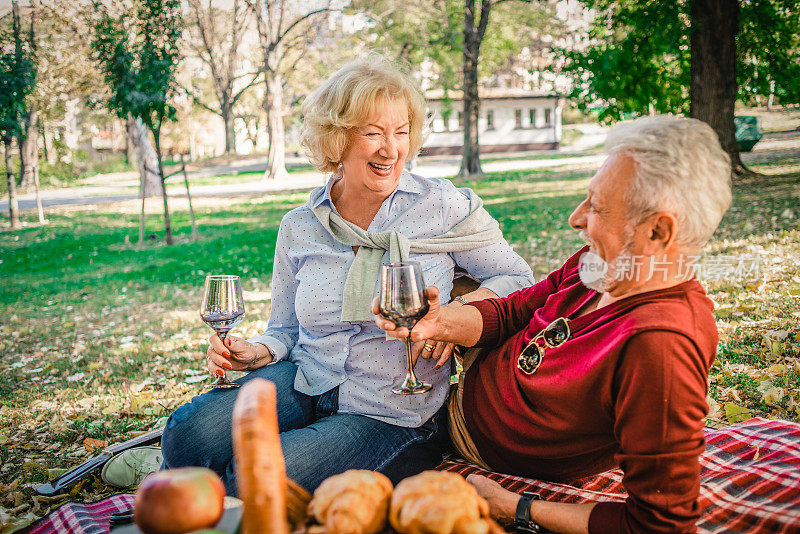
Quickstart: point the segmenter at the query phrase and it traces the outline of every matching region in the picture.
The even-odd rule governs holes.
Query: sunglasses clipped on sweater
[[[517,364],[519,369],[524,373],[530,375],[534,373],[541,365],[546,348],[554,349],[570,339],[571,335],[569,318],[558,318],[550,324],[535,336],[531,340],[522,351],[519,356]],[[543,345],[538,344],[542,341]]]

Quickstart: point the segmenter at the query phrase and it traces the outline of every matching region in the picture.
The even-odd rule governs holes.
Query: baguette
[[[270,533],[275,534],[289,534],[289,525],[287,519],[287,480],[278,427],[276,390],[274,383],[261,379],[252,379],[241,388],[233,409],[233,445],[238,493],[243,502],[242,534]]]

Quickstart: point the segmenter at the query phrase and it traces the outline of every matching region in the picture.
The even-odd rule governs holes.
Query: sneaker
[[[129,449],[111,458],[104,466],[101,472],[101,478],[105,484],[121,488],[131,488],[137,486],[147,475],[160,469],[163,459],[160,446],[147,446]]]

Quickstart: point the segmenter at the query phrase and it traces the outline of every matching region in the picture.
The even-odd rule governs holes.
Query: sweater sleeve
[[[589,533],[636,533],[695,532],[700,510],[697,502],[700,485],[699,457],[705,448],[703,421],[707,411],[706,401],[708,368],[694,343],[686,337],[673,331],[644,331],[633,336],[626,345],[615,376],[614,433],[620,447],[615,457],[623,472],[623,484],[629,495],[625,503],[597,503],[589,518]]]
[[[545,279],[534,285],[515,292],[504,298],[495,298],[472,302],[468,305],[475,306],[481,314],[483,322],[483,328],[481,337],[475,346],[485,348],[495,348],[528,325],[534,313],[538,308],[542,307],[547,299],[556,289],[562,274],[561,269],[552,273]]]

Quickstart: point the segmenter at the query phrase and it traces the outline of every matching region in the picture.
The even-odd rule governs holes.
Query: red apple
[[[219,477],[210,469],[199,467],[182,468],[155,472],[146,477],[137,489],[134,502],[134,522],[146,534],[181,534],[215,526],[223,514],[223,504],[225,489]]]

